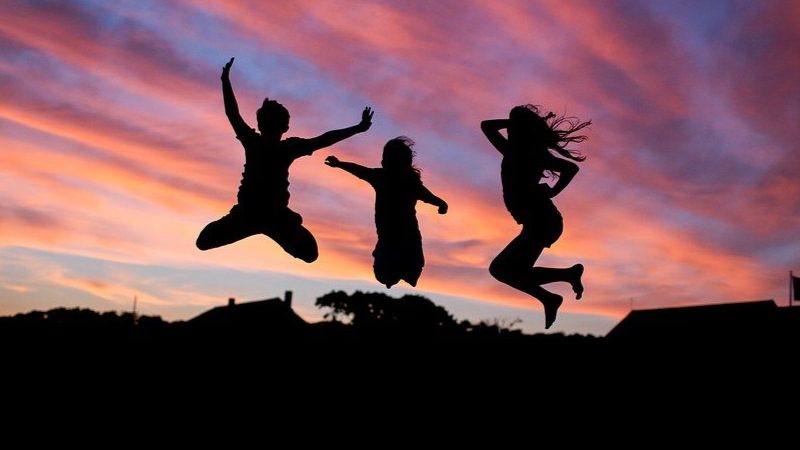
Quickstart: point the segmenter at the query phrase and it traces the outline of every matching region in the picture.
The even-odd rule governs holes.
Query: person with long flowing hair
[[[494,278],[535,298],[543,304],[545,315],[545,328],[550,328],[556,319],[558,310],[564,299],[541,286],[548,283],[565,282],[570,284],[578,300],[582,297],[584,289],[582,282],[584,268],[581,263],[565,268],[533,267],[544,250],[556,242],[563,232],[563,218],[552,199],[563,191],[579,170],[577,163],[586,159],[579,151],[565,148],[570,144],[583,142],[588,138],[578,132],[590,125],[592,121],[581,121],[574,117],[558,116],[551,112],[543,115],[535,105],[520,105],[511,109],[508,119],[482,120],[481,128],[491,144],[502,154],[501,177],[505,206],[518,224],[522,225],[522,231],[491,262],[489,270]],[[552,186],[546,182],[554,179]],[[501,131],[506,129],[506,137]]]

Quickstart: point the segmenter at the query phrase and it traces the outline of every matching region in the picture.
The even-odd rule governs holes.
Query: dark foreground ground
[[[397,383],[401,386],[431,388],[439,384],[472,383],[477,386],[495,385],[499,390],[543,382],[588,384],[603,383],[620,388],[635,383],[716,383],[723,380],[772,379],[775,384],[800,376],[794,367],[800,348],[797,331],[732,336],[681,337],[680,329],[660,337],[613,339],[593,336],[550,334],[527,335],[494,329],[483,333],[418,332],[412,329],[360,329],[336,323],[315,324],[302,329],[266,330],[238,329],[235,325],[227,328],[192,328],[191,324],[156,322],[120,327],[107,324],[48,323],[17,323],[12,326],[0,321],[0,339],[6,375],[69,377],[88,373],[98,381],[115,376],[143,386],[159,380],[209,381],[215,386],[242,386],[232,380],[273,380],[286,383],[307,382],[311,385],[344,384],[354,387]]]
[[[85,420],[91,423],[121,420],[133,414],[151,426],[163,426],[177,420],[213,419],[215,426],[258,418],[261,427],[273,429],[286,422],[330,428],[331,434],[373,426],[407,439],[423,427],[455,420],[461,437],[478,431],[484,423],[508,421],[507,433],[554,433],[550,426],[569,424],[578,433],[587,423],[610,422],[620,430],[637,422],[693,428],[709,421],[767,420],[785,407],[798,404],[796,359],[800,348],[796,321],[777,328],[754,324],[736,334],[688,335],[681,330],[615,338],[573,335],[529,335],[490,326],[448,330],[399,326],[355,327],[334,322],[273,328],[249,327],[237,322],[224,324],[166,323],[157,318],[140,318],[134,327],[131,316],[93,315],[91,320],[43,320],[35,315],[0,319],[1,379],[4,412],[21,421]]]

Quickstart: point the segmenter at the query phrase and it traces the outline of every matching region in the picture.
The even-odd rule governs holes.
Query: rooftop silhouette
[[[187,321],[187,325],[194,328],[221,329],[233,331],[240,330],[259,330],[263,332],[273,332],[289,330],[296,330],[304,327],[309,324],[291,309],[292,291],[286,291],[284,298],[276,298],[240,303],[236,303],[235,299],[231,298],[226,305],[213,308]]]
[[[758,301],[718,304],[713,304],[631,311],[625,318],[606,335],[606,339],[614,342],[659,343],[725,346],[734,343],[739,344],[743,341],[755,342],[778,341],[783,338],[800,338],[799,324],[800,308],[778,307],[773,300]]]

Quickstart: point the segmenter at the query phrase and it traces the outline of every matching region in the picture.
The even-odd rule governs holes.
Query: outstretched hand
[[[232,65],[234,61],[234,57],[232,57],[225,65],[223,68],[221,78],[223,80],[225,80],[229,78],[229,73]]]
[[[366,106],[362,113],[362,118],[359,126],[365,131],[369,129],[372,123],[372,119],[374,112],[371,108],[372,107]]]
[[[448,210],[448,205],[446,202],[442,201],[442,204],[439,205],[438,212],[440,214],[446,214]]]
[[[325,159],[324,163],[329,166],[332,167],[338,167],[340,162],[340,160],[336,157],[332,155],[330,155]]]

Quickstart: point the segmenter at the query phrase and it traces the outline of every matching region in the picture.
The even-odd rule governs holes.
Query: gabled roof
[[[203,313],[188,321],[189,325],[195,327],[212,327],[231,328],[244,331],[260,329],[264,331],[276,331],[301,328],[307,326],[307,322],[297,315],[287,303],[278,298],[233,304],[216,307]]]

